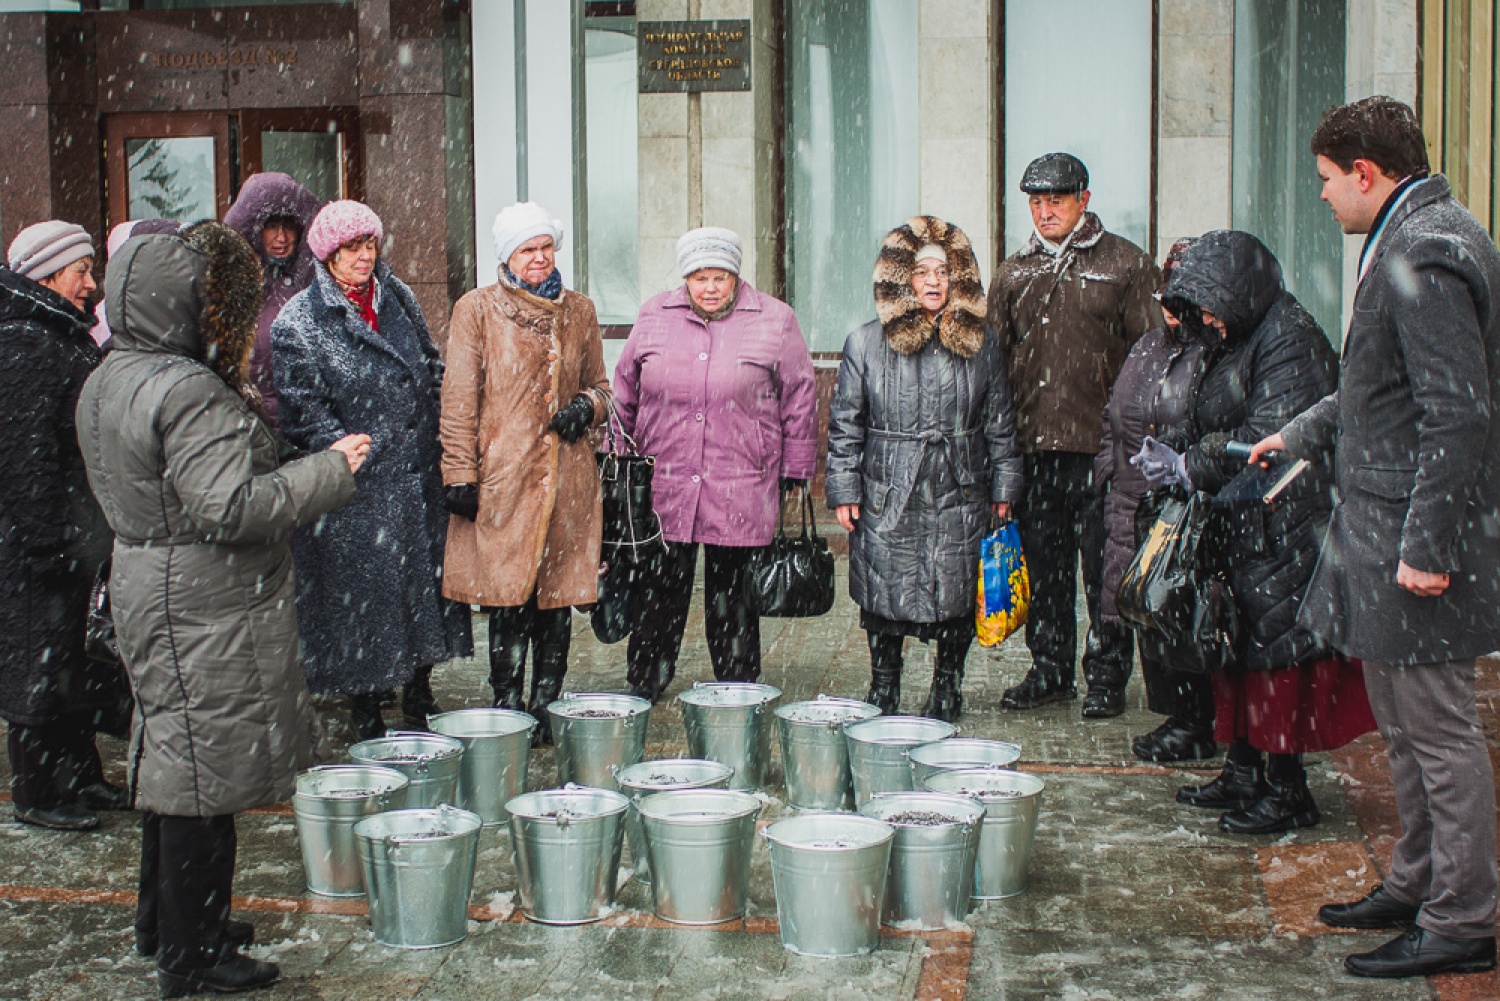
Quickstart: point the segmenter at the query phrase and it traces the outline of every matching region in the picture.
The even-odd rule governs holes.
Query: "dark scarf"
[[[1408,189],[1429,176],[1426,170],[1419,171],[1403,179],[1387,197],[1374,219],[1361,249],[1358,266],[1359,270],[1363,270],[1365,259],[1372,245],[1372,240],[1381,233],[1385,220],[1397,202]]]
[[[539,297],[554,301],[559,298],[563,289],[562,280],[559,270],[555,268],[545,280],[538,285],[533,285],[521,279],[510,270],[507,265],[502,265],[503,274],[508,282],[517,287]]]
[[[702,319],[707,322],[711,322],[724,319],[735,310],[743,282],[737,278],[734,292],[719,309],[711,313],[704,311],[689,297],[689,303],[694,312]]]
[[[357,286],[346,283],[335,276],[334,281],[349,301],[354,306],[372,331],[379,332],[378,318],[374,306],[375,284],[373,277],[362,285]]]

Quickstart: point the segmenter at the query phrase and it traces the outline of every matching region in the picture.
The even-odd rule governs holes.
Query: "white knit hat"
[[[94,256],[94,248],[88,232],[81,226],[59,220],[50,220],[29,226],[21,230],[9,246],[7,260],[10,268],[22,276],[39,281],[50,277],[78,260]]]
[[[917,252],[913,263],[915,264],[927,259],[932,259],[937,260],[946,265],[947,263],[947,253],[943,248],[935,244],[928,243],[922,246]]]
[[[680,236],[676,247],[680,274],[684,277],[704,268],[717,268],[738,275],[740,271],[742,260],[742,244],[738,234],[726,228],[704,227],[690,231]]]
[[[492,235],[497,256],[501,264],[505,266],[518,248],[535,237],[546,235],[552,238],[555,250],[561,251],[563,239],[563,224],[537,203],[528,201],[514,204],[499,212],[492,227]]]

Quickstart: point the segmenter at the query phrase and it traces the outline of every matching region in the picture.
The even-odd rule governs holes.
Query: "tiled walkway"
[[[649,891],[628,882],[613,916],[598,924],[565,929],[526,923],[514,909],[515,876],[506,835],[486,831],[471,906],[470,938],[455,947],[421,952],[391,950],[372,941],[361,901],[330,901],[305,894],[290,808],[274,807],[241,817],[237,913],[257,924],[255,955],[281,962],[286,977],[265,998],[435,999],[548,998],[1093,999],[1500,998],[1500,980],[1491,975],[1382,983],[1352,979],[1341,972],[1342,955],[1383,942],[1387,933],[1340,933],[1311,920],[1319,903],[1359,896],[1378,880],[1397,826],[1382,746],[1373,734],[1337,754],[1311,756],[1308,767],[1324,819],[1320,826],[1282,838],[1235,838],[1216,831],[1215,817],[1174,803],[1175,787],[1208,774],[1140,764],[1129,755],[1129,738],[1155,725],[1136,680],[1127,713],[1118,720],[1084,723],[1075,704],[1016,714],[998,710],[999,692],[1020,677],[1028,663],[1018,638],[998,650],[970,654],[964,734],[1020,741],[1024,767],[1048,781],[1029,892],[977,908],[964,927],[938,933],[890,933],[870,956],[830,961],[798,957],[781,949],[766,849],[757,847],[748,920],[709,929],[667,925],[651,916]],[[108,815],[100,832],[57,834],[11,823],[0,823],[0,999],[115,999],[155,997],[150,963],[133,955],[131,932],[140,827],[131,814]],[[829,694],[862,695],[868,660],[854,608],[844,599],[821,620],[764,622],[765,681],[782,688],[784,702]],[[669,757],[686,752],[681,716],[670,696],[694,681],[711,678],[696,608],[679,679],[652,715],[647,757]],[[578,616],[570,690],[622,690],[624,646],[599,646]],[[444,706],[481,705],[486,668],[472,661],[440,667],[434,681]],[[908,649],[906,708],[919,707],[930,672],[931,650],[916,644]],[[1486,662],[1481,669],[1481,712],[1493,739],[1500,705],[1500,662]],[[554,785],[554,754],[544,749],[532,757],[530,786]],[[122,745],[105,740],[105,753],[117,778]],[[767,819],[786,812],[779,801],[766,808]]]

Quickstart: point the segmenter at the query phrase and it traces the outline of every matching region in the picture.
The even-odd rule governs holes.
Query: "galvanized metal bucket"
[[[427,732],[388,731],[386,736],[354,744],[348,751],[351,758],[358,763],[392,768],[407,776],[409,782],[405,806],[412,809],[436,807],[441,804],[455,804],[457,797],[457,788],[464,745],[457,739]]]
[[[647,851],[644,831],[638,809],[639,800],[645,796],[661,792],[705,788],[726,789],[733,774],[733,768],[718,762],[699,759],[665,759],[642,762],[616,770],[615,775],[620,791],[632,802],[626,816],[626,835],[633,865],[633,876],[637,881],[649,885],[652,880],[649,856]]]
[[[912,747],[947,739],[958,731],[954,725],[927,717],[905,716],[884,716],[845,724],[844,731],[849,757],[851,777],[856,804],[861,807],[876,793],[913,791],[911,770],[907,755]]]
[[[504,803],[525,790],[532,734],[537,724],[530,714],[497,708],[471,708],[429,716],[428,725],[433,732],[457,739],[463,744],[457,791],[457,806],[479,814],[487,827],[503,824],[508,818]]]
[[[322,896],[362,896],[365,891],[361,866],[353,832],[354,824],[364,817],[405,805],[408,778],[394,769],[367,765],[333,765],[315,767],[298,775],[292,800],[308,891]]]
[[[965,768],[994,768],[1011,769],[1021,756],[1021,744],[1003,741],[955,737],[912,748],[909,753],[914,789],[924,789],[923,782],[927,776],[935,772]]]
[[[883,920],[888,925],[916,923],[923,930],[939,929],[963,920],[969,909],[978,846],[985,807],[968,796],[927,792],[878,794],[861,808],[861,814],[887,823],[895,829],[889,865]]]
[[[645,699],[619,694],[570,694],[548,704],[555,742],[559,786],[571,784],[611,790],[618,790],[613,771],[639,762],[643,754],[651,703]]]
[[[1045,782],[1035,775],[998,769],[964,769],[935,773],[925,780],[928,790],[971,796],[984,804],[986,810],[976,862],[974,898],[997,899],[1021,894],[1027,888],[1030,862]]]
[[[781,695],[780,690],[772,686],[754,683],[700,683],[679,694],[690,756],[720,762],[734,769],[729,788],[742,790],[762,788],[770,761],[770,742],[772,723],[772,705]]]
[[[782,945],[796,953],[815,956],[855,955],[870,951],[877,945],[893,831],[891,825],[857,814],[835,813],[807,813],[778,821],[761,831],[769,846]]]
[[[665,921],[682,924],[714,924],[743,917],[747,909],[749,880],[760,801],[748,792],[719,789],[698,789],[653,793],[638,802],[654,878],[652,885],[654,913]]]
[[[532,921],[547,924],[581,924],[599,920],[614,901],[623,834],[623,819],[630,803],[620,792],[570,785],[563,788],[525,793],[506,803],[523,914]]]
[[[820,695],[816,700],[792,703],[775,709],[788,806],[801,810],[851,810],[854,806],[847,745],[843,733],[843,724],[880,716],[879,708],[869,703]]]
[[[391,811],[364,818],[353,827],[368,894],[371,926],[375,939],[386,945],[410,949],[435,948],[461,942],[467,935],[468,902],[472,886],[481,820],[476,814],[444,804],[435,809],[410,809]]]

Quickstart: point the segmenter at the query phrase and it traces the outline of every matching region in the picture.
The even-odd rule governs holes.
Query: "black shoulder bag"
[[[607,405],[606,423],[608,450],[596,453],[599,470],[603,514],[598,599],[591,613],[591,625],[598,639],[609,645],[629,635],[631,594],[644,562],[665,551],[661,522],[652,505],[653,456],[641,456],[638,444],[620,425],[612,400]],[[621,451],[620,439],[630,452]]]
[[[831,609],[834,598],[834,558],[828,550],[826,541],[817,535],[810,492],[804,485],[801,534],[793,538],[786,534],[785,520],[788,492],[786,486],[781,489],[777,532],[771,543],[751,556],[747,570],[750,576],[751,599],[759,615],[767,617],[808,617],[822,615]]]

